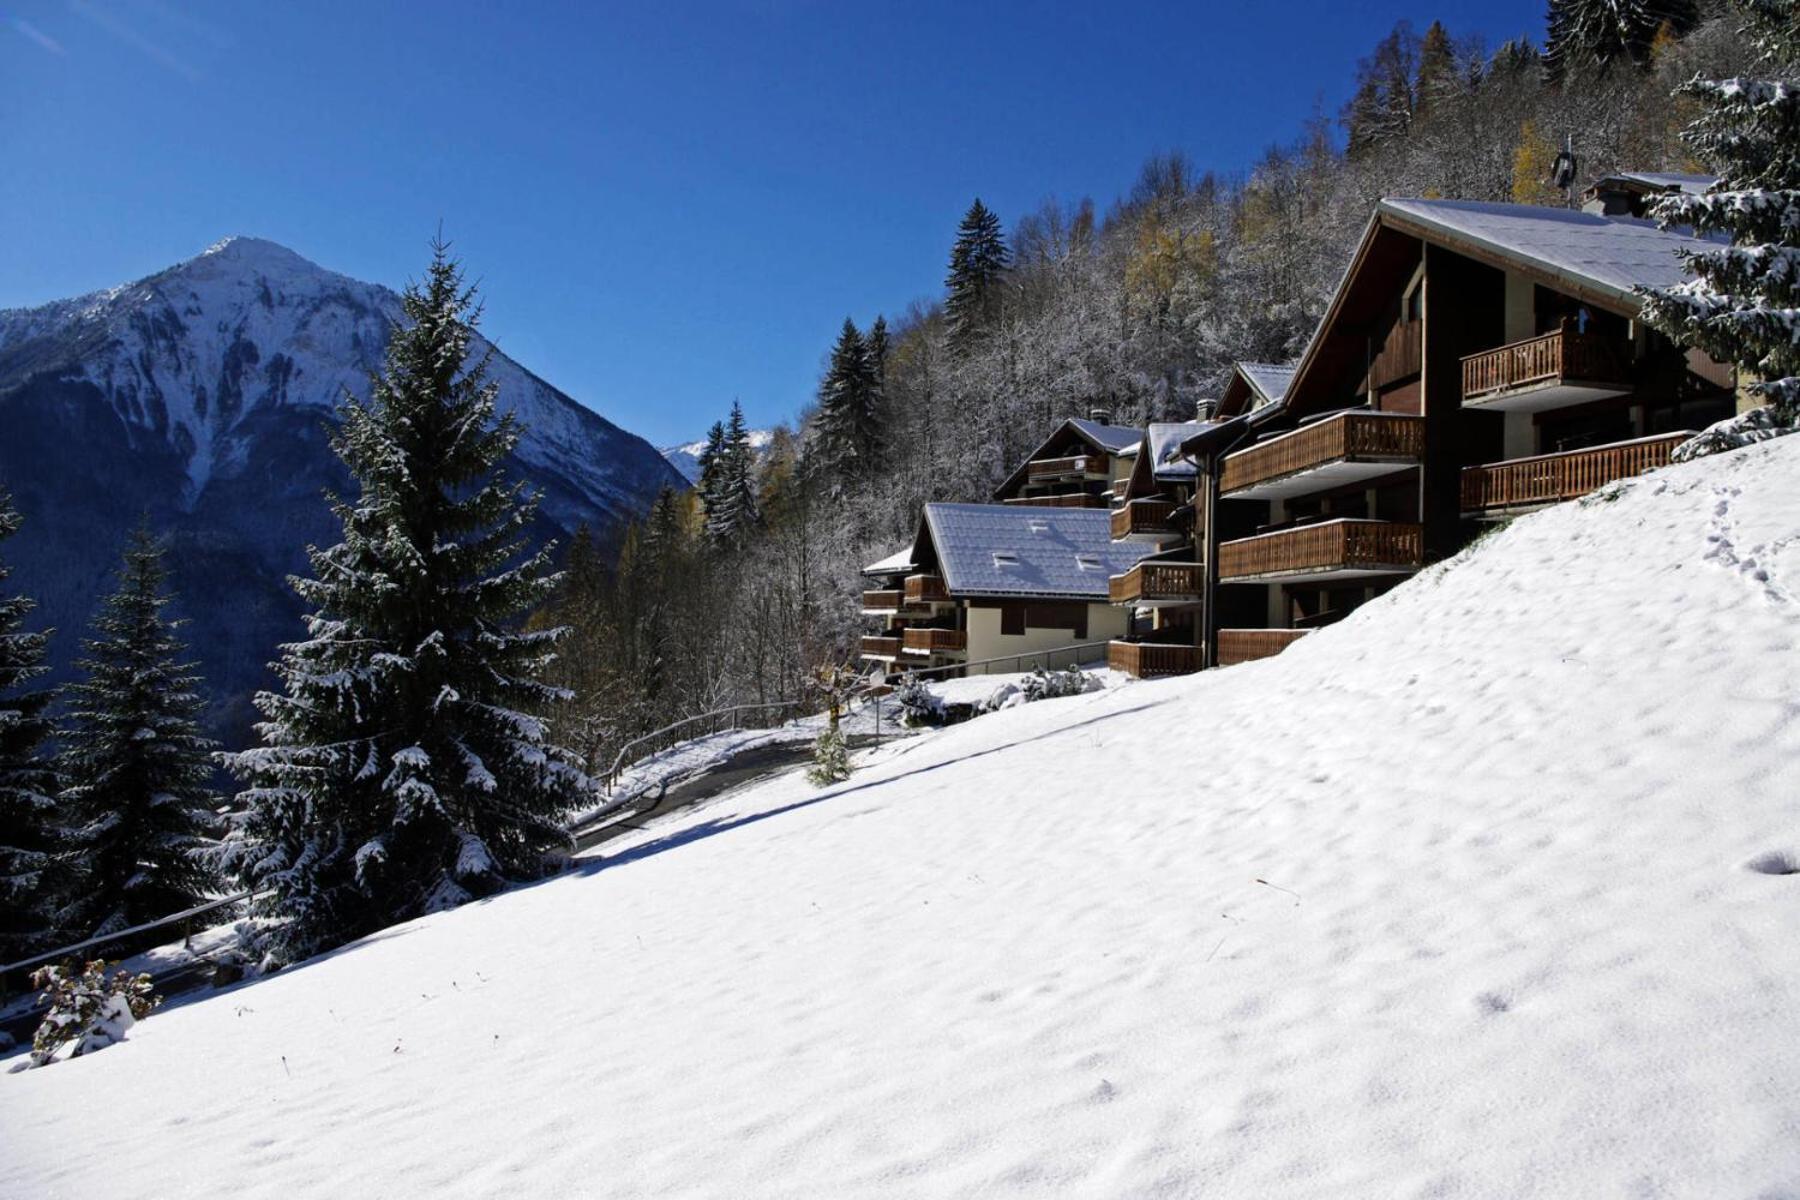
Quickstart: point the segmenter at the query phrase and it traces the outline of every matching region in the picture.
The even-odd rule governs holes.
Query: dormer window
[[[1084,554],[1079,554],[1074,557],[1079,570],[1086,571],[1100,571],[1105,569],[1103,564],[1097,556]]]
[[[1019,565],[1019,555],[1014,551],[1005,551],[997,550],[992,553],[995,567],[1010,567]]]

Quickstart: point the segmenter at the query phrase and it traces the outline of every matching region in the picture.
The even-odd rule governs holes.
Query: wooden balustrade
[[[1223,629],[1218,632],[1217,666],[1227,666],[1275,655],[1311,631],[1303,629]]]
[[[865,610],[880,611],[896,611],[903,605],[904,595],[901,589],[884,589],[882,590],[867,590],[862,593],[862,606]]]
[[[902,646],[902,636],[863,636],[860,640],[860,652],[864,657],[883,659],[893,659],[899,656]]]
[[[1134,642],[1115,640],[1108,645],[1108,664],[1110,668],[1140,679],[1161,677],[1190,673],[1199,669],[1199,649],[1193,645]]]
[[[906,578],[904,582],[904,592],[906,603],[913,604],[947,602],[950,598],[946,585],[942,577],[934,575],[914,575]]]
[[[933,628],[909,628],[902,631],[902,645],[905,652],[926,654],[962,652],[966,650],[966,633],[960,630]]]
[[[1612,339],[1563,329],[1461,359],[1463,400],[1466,404],[1516,389],[1559,381],[1622,383],[1629,377],[1620,348]]]
[[[1106,508],[1109,502],[1105,495],[1085,492],[1049,494],[1010,497],[1003,500],[1003,504],[1042,507],[1077,508],[1089,509]]]
[[[1363,384],[1363,391],[1377,390],[1405,378],[1420,374],[1422,362],[1422,321],[1415,320],[1396,323],[1372,361]]]
[[[1200,600],[1203,580],[1201,564],[1195,563],[1160,562],[1141,562],[1125,573],[1109,578],[1109,601],[1114,604],[1137,603],[1194,603]]]
[[[1111,512],[1111,538],[1116,541],[1135,536],[1167,536],[1175,532],[1171,519],[1178,506],[1171,502],[1156,500],[1133,500]]]
[[[1049,477],[1062,477],[1072,475],[1106,475],[1110,473],[1106,457],[1098,454],[1085,454],[1052,459],[1032,460],[1027,465],[1028,478],[1034,480]]]
[[[1418,568],[1422,562],[1422,531],[1420,525],[1380,521],[1335,520],[1224,543],[1220,546],[1219,576],[1224,580],[1303,574],[1399,572]]]
[[[1628,478],[1668,464],[1673,449],[1695,435],[1682,431],[1648,438],[1467,468],[1461,473],[1461,509],[1468,513],[1555,503],[1581,496],[1616,480]]]
[[[1219,486],[1224,496],[1268,481],[1341,461],[1393,462],[1397,465],[1419,461],[1424,451],[1424,419],[1418,416],[1369,412],[1348,412],[1304,427],[1226,457]]]

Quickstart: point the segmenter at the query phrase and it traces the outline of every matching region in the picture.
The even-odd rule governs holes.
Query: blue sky
[[[738,396],[758,425],[789,417],[811,393],[824,352],[846,313],[861,322],[937,292],[956,220],[977,193],[1009,222],[1050,196],[1107,203],[1129,186],[1147,154],[1179,148],[1203,167],[1242,171],[1270,144],[1291,139],[1317,105],[1335,114],[1348,92],[1355,63],[1399,17],[1487,37],[1541,36],[1542,0],[1446,0],[1430,8],[1378,3],[1185,4],[715,3],[700,4],[220,3],[171,0],[0,0],[0,307],[34,304],[139,277],[193,255],[228,233],[264,235],[336,271],[396,285],[419,272],[439,221],[484,289],[487,331],[513,357],[617,422],[661,444],[695,437]]]

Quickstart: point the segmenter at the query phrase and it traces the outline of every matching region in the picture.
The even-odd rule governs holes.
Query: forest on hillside
[[[1302,352],[1379,197],[1410,196],[1564,205],[1571,199],[1548,180],[1556,153],[1572,137],[1583,183],[1615,170],[1702,171],[1679,136],[1695,111],[1675,90],[1696,75],[1722,79],[1747,69],[1755,56],[1738,18],[1714,3],[1554,0],[1540,45],[1523,39],[1492,47],[1435,22],[1421,33],[1403,20],[1355,63],[1353,97],[1338,114],[1319,113],[1244,173],[1222,172],[1177,153],[1151,156],[1127,191],[1110,204],[1053,201],[1005,220],[976,199],[954,232],[944,293],[861,330],[847,318],[833,341],[815,402],[760,455],[751,452],[739,411],[713,429],[699,487],[663,496],[650,516],[627,532],[617,569],[605,566],[586,539],[572,549],[568,584],[542,619],[575,627],[560,668],[579,699],[563,716],[566,740],[595,760],[633,734],[723,704],[801,697],[819,664],[851,660],[859,630],[859,567],[911,542],[925,502],[982,500],[1059,419],[1105,409],[1118,424],[1185,419],[1220,389],[1234,360],[1286,362]]]

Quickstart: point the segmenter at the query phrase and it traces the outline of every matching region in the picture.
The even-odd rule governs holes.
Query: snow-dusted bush
[[[1670,457],[1673,462],[1683,462],[1739,448],[1796,432],[1800,426],[1782,419],[1773,406],[1764,406],[1718,422],[1675,449]]]
[[[908,727],[938,727],[951,723],[952,717],[946,702],[922,680],[908,676],[895,688],[894,697],[901,710],[901,722]]]
[[[816,786],[823,787],[850,778],[851,772],[844,736],[835,726],[826,730],[815,743],[813,761],[807,772],[808,780]]]
[[[31,1060],[34,1067],[50,1064],[64,1045],[74,1042],[73,1058],[125,1040],[127,1031],[161,1003],[161,997],[152,995],[150,975],[117,971],[110,981],[106,976],[107,962],[95,959],[76,972],[74,964],[45,966],[32,974],[32,986],[42,989],[41,997],[50,1007],[34,1036]]]
[[[1023,683],[1023,691],[1028,702],[1078,695],[1100,688],[1098,680],[1076,667],[1072,666],[1058,672],[1050,672],[1039,666]]]

